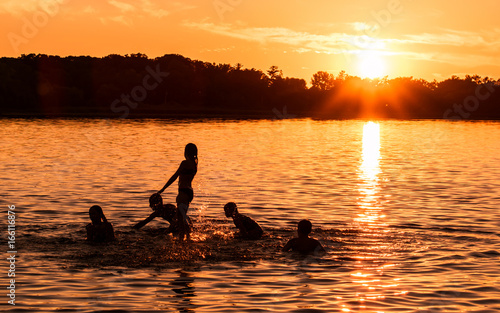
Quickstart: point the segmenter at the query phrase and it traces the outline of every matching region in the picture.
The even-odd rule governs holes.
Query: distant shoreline
[[[336,76],[322,70],[313,75],[310,88],[304,79],[285,77],[277,66],[272,66],[266,71],[245,68],[240,64],[218,64],[189,59],[180,55],[166,55],[151,60],[142,54],[125,55],[111,55],[101,58],[85,56],[75,57],[65,57],[29,54],[16,58],[0,58],[0,103],[0,118],[108,118],[112,119],[129,118],[166,118],[187,119],[194,118],[275,119],[304,118],[344,120],[351,119],[396,119],[400,120],[431,119],[458,120],[500,120],[500,80],[468,74],[463,78],[453,76],[441,82],[418,79],[411,77],[364,79],[341,72]]]
[[[110,114],[106,115],[96,114],[51,114],[29,113],[7,114],[0,114],[0,120],[13,119],[68,119],[99,119],[122,120],[140,120],[144,119],[175,120],[272,120],[301,119],[324,120],[415,120],[457,121],[500,121],[500,118],[491,118],[483,117],[463,119],[456,119],[434,118],[433,117],[425,118],[419,117],[419,118],[371,117],[362,117],[340,118],[315,115],[298,115],[291,118],[280,118],[273,115],[272,112],[223,112],[216,113],[214,112],[181,112],[177,113],[173,112],[172,113],[156,114],[132,114],[125,118],[121,118],[115,115]]]

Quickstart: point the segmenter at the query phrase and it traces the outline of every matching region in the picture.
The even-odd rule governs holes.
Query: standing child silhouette
[[[177,170],[158,193],[160,194],[174,182],[179,177],[178,188],[178,194],[176,200],[179,225],[179,239],[183,240],[185,236],[189,239],[190,235],[189,217],[187,215],[188,208],[194,196],[194,192],[192,186],[192,182],[197,172],[198,160],[198,150],[195,144],[190,143],[185,146],[184,155],[186,159],[182,161]]]

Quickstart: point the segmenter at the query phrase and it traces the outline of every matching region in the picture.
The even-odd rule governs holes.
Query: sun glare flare
[[[383,57],[380,52],[371,50],[366,50],[368,51],[364,51],[358,55],[358,71],[360,76],[364,78],[368,78],[372,79],[385,76],[387,71],[386,64]]]

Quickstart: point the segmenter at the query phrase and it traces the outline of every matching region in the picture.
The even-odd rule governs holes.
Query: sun
[[[367,50],[362,52],[358,56],[358,69],[359,75],[363,78],[368,78],[372,79],[385,76],[387,71],[385,62],[383,57],[379,51],[373,50]]]

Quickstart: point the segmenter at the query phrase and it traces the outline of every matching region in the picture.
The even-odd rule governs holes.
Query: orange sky
[[[151,57],[177,53],[193,59],[221,63],[242,63],[244,67],[266,70],[272,65],[277,65],[286,76],[304,78],[308,83],[313,73],[322,70],[336,74],[343,69],[350,75],[367,76],[366,68],[377,62],[383,65],[371,69],[378,75],[409,76],[439,81],[454,75],[477,74],[500,79],[500,24],[497,17],[500,7],[498,0],[467,1],[463,0],[293,0],[208,0],[204,1],[124,0],[0,0],[0,17],[1,35],[0,56],[18,56],[24,53],[103,56],[113,53],[120,54],[143,53]]]

